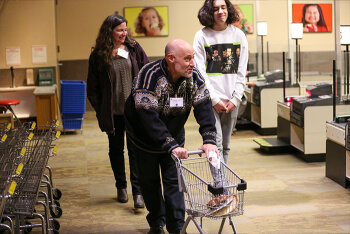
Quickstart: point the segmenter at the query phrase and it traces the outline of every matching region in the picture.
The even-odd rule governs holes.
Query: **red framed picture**
[[[314,32],[318,33],[319,32],[332,32],[332,4],[321,4],[313,3],[311,4],[292,4],[292,11],[293,23],[303,23],[303,32],[305,33]]]

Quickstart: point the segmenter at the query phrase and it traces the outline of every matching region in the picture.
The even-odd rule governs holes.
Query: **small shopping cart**
[[[59,222],[53,218],[58,218],[63,214],[58,201],[54,199],[51,174],[50,170],[50,177],[44,174],[49,158],[56,155],[57,147],[52,143],[59,138],[61,132],[56,130],[60,122],[56,121],[52,121],[38,129],[35,123],[24,123],[19,128],[13,129],[8,127],[4,128],[0,128],[0,136],[2,135],[0,143],[0,217],[7,219],[9,225],[5,224],[0,221],[0,233],[5,229],[12,233],[28,233],[35,227],[41,227],[41,233],[58,233],[60,226]],[[32,220],[40,218],[41,224],[35,220],[33,224],[28,220]],[[40,213],[37,205],[41,205],[44,209],[40,209]],[[40,189],[45,186],[47,193]]]
[[[190,221],[192,220],[200,233],[204,233],[202,226],[202,219],[205,217],[213,219],[222,219],[218,234],[222,232],[226,219],[228,219],[234,233],[236,233],[236,229],[233,221],[232,216],[242,215],[244,211],[243,207],[244,203],[244,193],[247,187],[247,183],[241,178],[223,162],[220,162],[220,168],[217,169],[213,167],[206,157],[190,157],[187,159],[180,159],[174,155],[172,155],[177,167],[178,172],[179,190],[184,193],[187,216],[188,216],[181,232],[182,234],[186,232],[187,227]],[[205,153],[201,150],[196,151],[189,151],[188,154],[191,155]],[[200,223],[195,219],[200,217]]]

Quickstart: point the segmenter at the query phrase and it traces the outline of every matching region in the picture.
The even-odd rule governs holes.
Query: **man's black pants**
[[[151,228],[165,225],[169,233],[175,233],[182,229],[184,224],[185,210],[184,198],[183,193],[179,192],[177,172],[175,163],[169,154],[152,154],[135,147],[134,151],[136,156],[137,164],[139,172],[139,182],[146,207],[149,212],[147,216],[147,220]],[[160,179],[162,179],[164,197],[162,194],[161,183]]]

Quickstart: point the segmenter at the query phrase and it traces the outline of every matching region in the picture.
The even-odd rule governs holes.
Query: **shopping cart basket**
[[[47,196],[43,191],[39,191],[44,171],[47,165],[48,159],[54,149],[52,141],[58,138],[58,133],[53,126],[49,126],[41,130],[34,131],[31,136],[31,141],[24,142],[26,150],[23,156],[23,162],[24,166],[21,175],[22,179],[18,181],[16,190],[12,196],[7,198],[6,205],[4,213],[15,218],[15,232],[26,231],[30,230],[33,227],[42,227],[42,233],[45,233],[54,231],[52,226],[53,222],[49,216],[49,207],[50,203]],[[29,217],[41,218],[41,224],[31,224],[25,220]],[[44,208],[44,215],[36,212],[35,205],[40,203]],[[36,199],[40,193],[45,197],[45,201],[41,202]],[[56,206],[51,203],[52,208]]]
[[[205,217],[213,219],[222,219],[219,231],[218,233],[221,233],[226,219],[229,218],[229,223],[232,227],[234,233],[236,233],[236,229],[232,217],[233,216],[243,215],[244,193],[247,187],[246,182],[227,166],[224,162],[220,162],[220,169],[215,169],[210,163],[206,157],[199,157],[184,159],[180,159],[174,155],[172,155],[177,167],[179,180],[179,190],[184,193],[186,211],[188,216],[181,232],[181,233],[185,233],[187,227],[190,221],[192,220],[200,233],[204,233],[202,226],[202,218]],[[188,151],[189,155],[204,153],[200,150],[198,151]],[[195,217],[201,217],[201,223],[199,224]]]
[[[24,166],[23,161],[23,157],[25,153],[26,149],[24,146],[26,142],[30,140],[29,137],[33,128],[29,124],[22,125],[17,129],[12,129],[9,123],[6,127],[2,124],[0,127],[0,137],[1,135],[0,144],[0,216],[2,220],[6,219],[10,224],[10,226],[0,222],[0,230],[6,229],[13,233],[13,223],[10,217],[3,215],[5,208],[6,201],[13,195],[16,189],[17,184],[21,181],[21,172]]]

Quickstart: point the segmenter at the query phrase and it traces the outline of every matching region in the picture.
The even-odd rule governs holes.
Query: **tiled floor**
[[[245,212],[242,216],[234,217],[238,233],[350,233],[350,190],[342,187],[331,180],[325,177],[325,162],[307,163],[290,154],[279,154],[271,155],[259,153],[258,146],[252,139],[258,135],[254,131],[240,131],[232,137],[231,151],[228,165],[243,178],[247,181],[248,187],[245,196]],[[84,116],[83,130],[72,134],[63,134],[57,143],[58,147],[58,155],[50,160],[50,164],[53,169],[54,185],[62,191],[63,195],[60,201],[64,216],[57,220],[61,223],[60,233],[147,233],[148,225],[145,218],[146,210],[134,211],[131,196],[129,203],[121,204],[116,201],[116,191],[107,153],[108,147],[106,134],[100,132],[93,112],[89,112]],[[186,147],[190,149],[198,149],[201,139],[198,133],[198,127],[192,116],[186,126]],[[204,219],[204,230],[208,233],[216,233],[219,229],[220,221]],[[191,222],[188,233],[199,233]],[[232,228],[226,224],[222,233],[232,233]],[[127,191],[131,194],[130,185]]]

